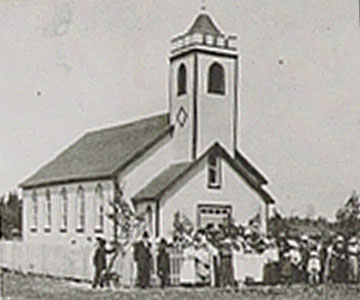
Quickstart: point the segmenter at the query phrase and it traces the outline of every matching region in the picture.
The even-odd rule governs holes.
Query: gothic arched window
[[[46,193],[45,206],[45,213],[46,211],[45,220],[45,226],[44,230],[48,232],[51,228],[52,218],[52,207],[51,198],[51,194],[49,189],[46,189],[45,195]]]
[[[178,89],[177,94],[179,96],[187,93],[187,75],[186,68],[184,64],[181,64],[178,70],[177,79],[177,85]]]
[[[76,197],[77,215],[77,231],[79,232],[83,232],[85,228],[85,198],[84,189],[80,186],[77,191]]]
[[[208,93],[218,94],[223,95],[225,94],[225,72],[223,66],[218,63],[215,62],[210,66],[208,74]]]
[[[95,231],[98,232],[103,232],[104,222],[104,195],[103,188],[101,184],[98,184],[95,189]]]
[[[32,220],[31,227],[31,231],[36,231],[38,226],[38,199],[36,190],[33,190],[32,195],[32,215],[31,222]]]
[[[153,232],[153,213],[152,208],[149,204],[146,209],[146,217],[148,224],[150,233],[152,234]]]
[[[61,232],[65,232],[67,231],[68,219],[68,197],[66,188],[63,188],[60,193],[61,195],[61,215],[60,230]]]

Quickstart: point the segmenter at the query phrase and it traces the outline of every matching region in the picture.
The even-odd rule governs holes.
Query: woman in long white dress
[[[196,269],[195,267],[196,251],[194,244],[192,244],[188,246],[188,247],[184,249],[183,260],[180,270],[180,284],[186,286],[190,286],[195,285],[196,281]]]
[[[215,284],[214,258],[218,254],[216,248],[209,243],[204,235],[199,235],[199,244],[195,247],[196,251],[195,253],[196,259],[196,265],[195,263],[196,271],[196,284],[201,286],[208,285],[214,286]]]

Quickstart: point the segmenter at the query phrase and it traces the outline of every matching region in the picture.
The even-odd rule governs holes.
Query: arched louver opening
[[[187,93],[187,73],[186,68],[184,64],[181,64],[178,70],[177,78],[178,86],[178,90],[177,95],[179,96]]]
[[[225,93],[225,72],[223,66],[218,63],[214,63],[210,66],[208,74],[208,93],[224,95]]]

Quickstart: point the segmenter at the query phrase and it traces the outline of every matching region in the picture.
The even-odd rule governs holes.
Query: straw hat
[[[294,240],[288,240],[288,245],[292,248],[296,249],[299,248],[299,244]]]
[[[244,232],[244,236],[251,236],[252,232],[251,229],[247,228],[246,228]]]
[[[339,237],[338,235],[335,241],[338,242],[344,242],[344,240],[343,236],[339,235]]]
[[[228,237],[222,241],[222,243],[227,244],[232,244],[232,240]]]
[[[349,243],[350,244],[354,245],[355,244],[357,243],[357,238],[354,236],[350,238]]]
[[[300,237],[301,241],[308,241],[309,239],[309,237],[305,234],[304,234]]]
[[[320,256],[319,255],[317,251],[311,251],[310,253],[310,257],[314,257],[313,258]]]

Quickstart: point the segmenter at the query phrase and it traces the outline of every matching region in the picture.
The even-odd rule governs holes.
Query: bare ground
[[[157,299],[176,300],[183,300],[188,299],[195,300],[202,299],[206,300],[217,299],[235,300],[239,299],[244,300],[262,299],[283,300],[293,299],[297,300],[320,299],[328,300],[335,299],[347,300],[350,299],[360,299],[360,285],[333,285],[321,286],[316,289],[306,285],[295,285],[288,288],[283,286],[269,287],[264,286],[250,287],[245,287],[238,290],[210,289],[169,288],[165,290],[156,288],[145,290],[140,290],[130,289],[118,291],[106,290],[92,290],[88,283],[80,283],[69,281],[9,272],[1,272],[1,295],[0,299],[15,300],[42,300],[46,299],[55,300],[91,299],[98,300],[102,299],[106,300],[121,299],[125,300],[136,299],[153,300]]]

